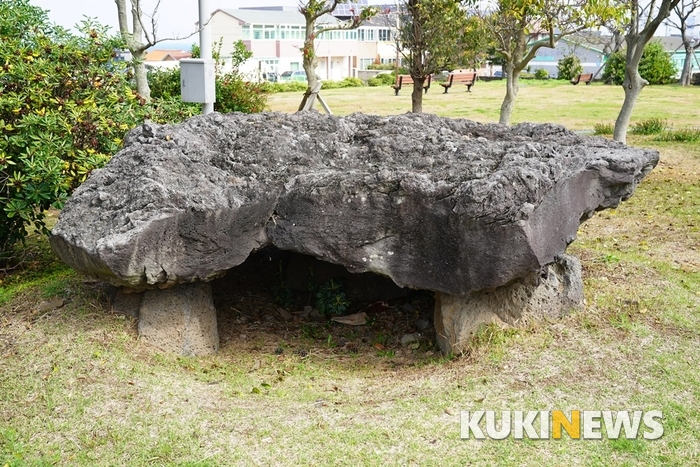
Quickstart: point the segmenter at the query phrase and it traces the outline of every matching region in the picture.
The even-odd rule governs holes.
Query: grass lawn
[[[469,355],[447,359],[428,346],[403,348],[392,335],[366,339],[338,324],[281,333],[261,329],[245,338],[235,331],[224,340],[219,355],[203,358],[184,358],[160,354],[138,341],[133,320],[111,312],[104,286],[76,275],[52,257],[44,238],[32,238],[25,269],[0,277],[0,467],[64,465],[97,466],[341,465],[530,466],[700,466],[700,143],[662,143],[649,136],[631,136],[629,144],[658,148],[662,161],[631,198],[615,210],[603,211],[584,224],[569,252],[583,259],[587,306],[558,321],[530,323],[517,329],[486,328]],[[662,410],[665,433],[659,440],[633,439],[586,441],[564,439],[556,441],[460,439],[460,410]],[[600,85],[574,86],[550,82],[523,82],[513,121],[554,121],[578,130],[592,130],[594,123],[613,122],[623,97],[620,88]],[[644,89],[632,122],[654,117],[663,118],[676,128],[700,126],[700,89],[669,86]],[[455,89],[445,96],[431,89],[425,100],[424,111],[488,122],[496,122],[504,83],[476,83],[471,94]],[[360,88],[322,92],[329,105],[338,115],[358,111],[392,115],[410,110],[410,94],[394,97],[391,88]],[[274,95],[270,101],[272,110],[291,111],[299,104],[299,93]],[[59,308],[40,306],[54,299],[65,304]],[[333,340],[343,332],[345,346]]]
[[[572,85],[565,81],[551,80],[547,81],[521,80],[511,123],[528,122],[553,122],[562,124],[573,130],[592,130],[596,123],[614,123],[624,99],[624,94],[621,86],[611,86],[595,83],[588,85]],[[453,118],[466,118],[484,123],[498,122],[500,108],[505,92],[505,81],[478,81],[467,94],[465,86],[454,86],[447,95],[442,93],[443,88],[436,84],[423,97],[423,111]],[[633,114],[632,123],[652,118],[665,119],[676,128],[700,126],[700,87],[685,88],[678,86],[648,86],[640,95]],[[411,111],[411,99],[410,90],[401,90],[399,96],[395,96],[392,87],[373,87],[334,89],[320,92],[324,99],[335,114],[342,115],[359,112],[383,115],[399,114]],[[272,111],[292,112],[296,111],[304,93],[291,92],[272,95],[269,104]]]

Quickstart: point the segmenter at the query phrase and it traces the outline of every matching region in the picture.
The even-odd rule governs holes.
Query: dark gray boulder
[[[145,124],[128,133],[124,147],[103,170],[95,171],[67,202],[50,241],[57,254],[75,269],[118,285],[144,289],[212,279],[243,262],[250,252],[268,244],[342,265],[352,272],[370,271],[389,277],[398,285],[457,295],[498,287],[539,271],[562,255],[581,223],[597,210],[613,207],[630,196],[639,182],[658,163],[657,151],[632,148],[603,138],[579,136],[557,125],[518,124],[512,128],[421,114],[382,117],[357,114],[340,117],[304,112],[291,115],[278,113],[213,115],[196,117],[178,125]]]

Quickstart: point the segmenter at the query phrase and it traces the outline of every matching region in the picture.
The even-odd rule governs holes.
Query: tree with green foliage
[[[634,106],[638,97],[642,90],[649,82],[640,75],[640,63],[647,43],[651,40],[659,26],[670,16],[670,12],[677,6],[680,0],[660,0],[660,2],[643,3],[636,0],[618,0],[620,7],[626,11],[627,16],[624,23],[626,51],[625,56],[625,71],[622,85],[625,95],[624,101],[615,123],[613,138],[617,141],[626,142],[626,136]]]
[[[465,48],[464,36],[467,25],[467,18],[459,0],[406,0],[399,6],[399,24],[397,42],[397,48],[406,60],[407,66],[414,83],[412,93],[412,112],[422,112],[422,100],[424,83],[428,76],[446,69],[452,69],[459,62]]]
[[[305,37],[302,51],[303,67],[306,73],[308,85],[303,99],[298,109],[302,111],[311,95],[311,91],[318,83],[316,72],[318,65],[316,50],[316,40],[321,34],[336,30],[349,30],[356,29],[365,21],[375,16],[379,11],[377,7],[371,6],[363,7],[360,11],[354,12],[354,16],[348,21],[329,24],[317,27],[317,23],[323,16],[331,13],[341,4],[346,3],[350,0],[304,0],[299,2],[299,12],[305,17]]]
[[[519,87],[519,77],[540,48],[555,48],[557,43],[561,38],[598,25],[609,19],[620,15],[622,10],[614,5],[613,0],[496,0],[495,9],[480,10],[478,14],[490,32],[496,45],[496,51],[503,59],[504,74],[506,78],[506,93],[500,111],[499,124],[509,124]],[[545,34],[545,39],[530,41],[532,33]]]
[[[577,56],[572,54],[565,57],[559,60],[557,65],[558,73],[557,79],[564,80],[569,80],[573,79],[584,71],[580,60]]]
[[[654,41],[647,44],[644,49],[639,65],[639,75],[651,85],[659,85],[674,83],[677,70],[675,64],[671,58],[671,54],[665,51],[662,44],[658,41]],[[625,77],[625,51],[618,51],[610,56],[606,62],[603,74],[603,79],[606,84],[622,85]]]
[[[0,126],[2,133],[0,140],[0,263],[11,258],[14,245],[25,238],[28,225],[47,233],[44,221],[45,211],[52,207],[59,207],[69,194],[95,169],[103,166],[121,146],[125,133],[146,118],[156,121],[174,121],[191,115],[179,106],[168,104],[149,104],[131,88],[131,75],[126,63],[116,60],[116,52],[124,45],[120,38],[107,35],[105,28],[88,21],[83,22],[78,36],[49,23],[45,11],[30,4],[28,0],[0,0]]]

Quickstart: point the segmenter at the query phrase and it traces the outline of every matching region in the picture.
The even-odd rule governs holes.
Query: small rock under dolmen
[[[343,118],[304,111],[293,115],[277,113],[213,115],[196,117],[178,125],[145,124],[129,132],[124,147],[105,168],[94,172],[66,204],[50,240],[55,252],[72,267],[88,275],[136,290],[158,289],[209,281],[242,263],[254,251],[269,245],[344,266],[352,273],[373,272],[390,278],[398,286],[437,292],[436,325],[440,346],[447,352],[461,351],[474,327],[469,304],[483,296],[490,304],[501,287],[526,288],[506,295],[516,308],[525,306],[519,295],[532,301],[540,282],[568,297],[580,297],[580,288],[561,271],[577,270],[576,260],[563,257],[580,224],[598,210],[614,207],[627,198],[658,161],[658,152],[633,148],[606,139],[577,135],[558,125],[524,123],[511,127],[419,114],[384,117],[355,114]],[[494,313],[507,322],[520,315],[520,310]],[[558,300],[562,311],[577,300]]]

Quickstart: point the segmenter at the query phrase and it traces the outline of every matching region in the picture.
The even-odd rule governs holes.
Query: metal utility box
[[[183,102],[211,103],[215,103],[215,69],[213,60],[197,59],[180,59],[181,75],[181,97]]]

